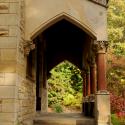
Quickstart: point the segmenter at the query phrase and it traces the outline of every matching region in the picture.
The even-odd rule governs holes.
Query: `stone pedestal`
[[[96,118],[96,122],[97,124],[95,125],[111,125],[110,110],[110,96],[108,92],[106,91],[100,91],[96,93],[95,103],[96,101],[95,106],[95,112],[96,114],[95,113]]]

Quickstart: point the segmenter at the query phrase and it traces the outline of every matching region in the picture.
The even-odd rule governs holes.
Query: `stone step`
[[[49,114],[51,115],[47,115],[37,116],[34,120],[34,125],[95,125],[95,121],[94,118],[88,118],[84,117],[79,114],[57,114],[59,115],[55,114]]]
[[[94,121],[92,120],[75,120],[77,121],[73,120],[58,120],[54,119],[56,120],[36,120],[34,121],[34,125],[95,125]]]

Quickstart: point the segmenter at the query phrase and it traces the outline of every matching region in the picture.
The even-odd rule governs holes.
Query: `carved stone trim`
[[[107,5],[109,0],[88,0],[94,3],[102,6],[107,8],[108,6]]]
[[[8,36],[8,29],[6,28],[0,28],[0,36]]]
[[[2,3],[1,5],[0,3],[0,10],[7,10],[8,9],[8,5]]]
[[[101,51],[105,53],[107,51],[108,47],[108,41],[94,41],[93,47],[93,51],[97,52],[97,54],[100,50]]]
[[[34,45],[33,41],[26,41],[26,42],[24,46],[24,53],[25,55],[29,55],[29,54],[31,50],[35,49],[35,43]]]

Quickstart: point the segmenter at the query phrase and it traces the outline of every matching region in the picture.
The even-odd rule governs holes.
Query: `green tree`
[[[108,34],[110,47],[115,55],[122,56],[120,55],[125,55],[125,0],[111,0],[109,1],[108,16]]]
[[[119,57],[119,62],[123,60],[125,56],[125,0],[111,0],[109,1],[108,16],[108,31],[109,43],[110,47],[109,48],[109,52],[110,56],[113,55],[116,59],[109,60],[111,64],[110,63],[110,67],[107,72],[108,89],[118,95],[121,96],[121,95],[124,96],[125,86],[125,72],[124,63],[123,66],[121,62],[119,65],[116,61],[117,58],[115,57]]]

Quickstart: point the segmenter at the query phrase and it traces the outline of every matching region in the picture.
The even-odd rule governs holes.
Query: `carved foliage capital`
[[[93,51],[97,52],[101,51],[106,52],[108,47],[108,41],[94,41],[93,47]]]
[[[30,51],[34,49],[35,49],[35,43],[34,45],[33,41],[26,41],[24,45],[24,51],[25,55],[29,55]]]

